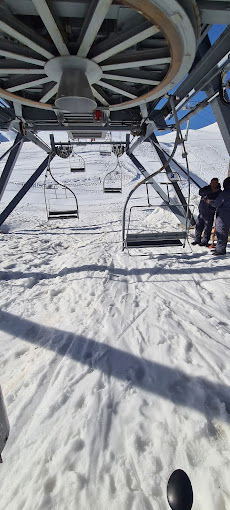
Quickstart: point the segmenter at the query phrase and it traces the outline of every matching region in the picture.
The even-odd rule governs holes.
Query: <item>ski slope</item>
[[[53,173],[77,193],[81,218],[47,222],[43,191],[44,175],[26,196],[1,228],[0,241],[1,252],[0,263],[0,381],[6,404],[11,428],[10,436],[3,453],[4,462],[0,466],[0,510],[167,510],[166,488],[168,478],[174,469],[183,468],[191,479],[194,491],[194,510],[228,510],[230,505],[229,470],[230,444],[230,386],[229,364],[230,338],[230,249],[225,257],[216,258],[205,248],[195,247],[191,254],[187,248],[182,254],[152,252],[146,258],[121,251],[121,219],[125,198],[138,179],[138,173],[126,155],[122,156],[124,193],[120,195],[102,195],[102,178],[111,167],[110,157],[101,157],[87,145],[85,150],[86,174],[70,174],[67,161],[55,158],[52,164]],[[217,126],[213,125],[188,134],[187,148],[192,172],[205,183],[217,175],[221,181],[226,177],[229,159]],[[45,157],[44,152],[30,143],[25,143],[0,207],[6,205],[24,181]],[[146,168],[154,170],[160,165],[157,156],[149,144],[144,144],[135,152]],[[176,221],[159,208],[157,218],[159,229]],[[168,148],[172,148],[173,134],[159,138]],[[198,205],[197,189],[192,186],[191,202]],[[180,163],[184,163],[179,150],[175,157]],[[5,142],[0,148],[1,155],[9,145]]]

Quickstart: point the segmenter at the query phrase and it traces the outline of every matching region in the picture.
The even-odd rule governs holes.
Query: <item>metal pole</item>
[[[45,158],[45,159],[24,185],[7,206],[2,212],[0,215],[0,225],[2,224],[11,213],[26,194],[42,173],[47,167],[48,166],[50,161],[54,158],[55,154],[52,153]]]
[[[184,137],[184,141],[187,141],[188,140],[188,136],[189,128],[190,119],[188,119],[186,126],[186,132]]]
[[[31,141],[39,147],[49,154],[52,152],[51,146],[50,148],[41,138],[40,138],[29,130],[27,130],[26,134],[26,138]]]
[[[12,146],[0,157],[0,162],[3,158],[4,159],[5,156],[15,148],[15,146],[19,144],[20,143],[20,139],[17,143],[16,145],[15,141]]]
[[[214,114],[224,142],[229,155],[230,155],[230,106],[229,104],[225,104],[221,100],[219,96],[218,96],[212,101],[211,106]],[[209,87],[208,91],[213,90],[211,91],[216,90],[217,84],[217,80],[213,80]]]
[[[169,171],[173,173],[173,171],[170,166],[170,164],[167,164],[167,159],[158,144],[158,141],[154,133],[149,138],[151,141],[163,165],[165,165],[166,169],[166,171],[167,175]],[[187,208],[186,199],[183,194],[177,182],[171,180],[169,176],[169,174],[168,177],[171,182],[178,199],[183,206],[184,208],[185,213],[187,213]],[[195,220],[191,212],[192,211],[188,211],[188,217],[192,226],[193,225],[195,224]]]
[[[10,152],[1,175],[0,178],[0,201],[2,197],[10,177],[20,152],[22,145],[24,141],[24,137],[19,133],[18,133],[14,142],[12,146],[2,157],[2,158],[9,152]]]
[[[126,135],[126,153],[127,153],[129,148],[130,142],[130,135],[128,132]]]
[[[55,147],[60,146],[72,146],[77,145],[75,146],[82,145],[126,145],[126,141],[112,141],[106,142],[108,141],[89,142],[85,142],[81,141],[82,142],[69,141],[71,142],[55,142]]]

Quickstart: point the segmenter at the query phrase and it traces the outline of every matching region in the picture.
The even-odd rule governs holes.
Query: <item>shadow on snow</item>
[[[119,349],[83,336],[54,328],[48,327],[1,310],[0,315],[0,325],[1,330],[11,335],[54,352],[60,356],[66,356],[88,367],[92,370],[99,370],[108,376],[125,382],[131,386],[135,386],[152,393],[177,405],[193,409],[205,415],[211,428],[211,419],[216,418],[223,421],[230,421],[230,387],[223,384],[209,381],[202,377],[193,377],[180,370],[146,359],[138,357],[132,354]]]

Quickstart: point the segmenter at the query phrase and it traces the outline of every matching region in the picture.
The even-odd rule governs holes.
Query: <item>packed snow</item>
[[[71,174],[67,160],[55,157],[51,164],[53,175],[71,188],[77,195],[80,218],[47,221],[43,190],[44,174],[37,182],[1,227],[0,242],[1,251],[0,266],[1,291],[0,298],[0,380],[11,428],[0,466],[0,510],[165,510],[169,509],[166,493],[167,482],[172,471],[178,468],[184,469],[190,477],[194,491],[194,510],[230,510],[229,469],[230,445],[230,383],[229,366],[230,336],[229,245],[226,257],[213,257],[207,248],[194,247],[192,253],[188,245],[178,253],[174,248],[123,252],[121,238],[122,212],[126,197],[141,176],[125,154],[121,158],[123,169],[123,194],[102,194],[103,178],[115,163],[115,156],[100,156],[98,147],[88,145],[80,148],[86,164],[85,173]],[[222,183],[228,172],[229,158],[217,126],[213,125],[196,131],[191,131],[186,145],[191,172],[203,186],[217,175]],[[45,152],[29,142],[24,144],[1,204],[1,211],[45,157]],[[156,207],[149,213],[134,219],[135,227],[165,229],[179,228],[177,219],[161,207],[161,202],[150,188],[151,201]],[[160,166],[156,152],[147,142],[134,152],[150,173]],[[130,205],[147,205],[144,185]],[[173,146],[174,134],[158,138],[169,153]],[[197,214],[198,188],[192,185],[191,200]],[[0,144],[0,155],[10,146],[10,142]],[[184,166],[180,147],[175,158]],[[122,141],[125,135],[119,132],[113,137]],[[186,195],[187,184],[181,183]],[[157,177],[160,183],[166,176]]]

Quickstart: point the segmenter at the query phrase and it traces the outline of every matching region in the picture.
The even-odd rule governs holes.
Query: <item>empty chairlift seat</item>
[[[47,170],[45,178],[44,187],[44,192],[47,215],[47,220],[62,219],[69,219],[73,218],[78,219],[79,217],[78,203],[77,198],[75,194],[69,187],[62,183],[57,180],[53,175],[50,170]]]
[[[104,178],[103,183],[103,192],[106,193],[122,193],[122,169],[120,163],[120,162],[117,157],[117,162],[115,168],[107,173]]]
[[[70,157],[69,159],[70,165],[70,170],[72,173],[76,172],[85,172],[85,162],[82,156],[73,152]]]
[[[184,242],[187,238],[187,233],[185,230],[180,232],[169,232],[145,233],[127,234],[126,239],[126,248],[137,248],[156,247],[179,246],[183,246]]]
[[[123,215],[123,249],[127,248],[128,249],[135,248],[139,249],[144,248],[173,247],[184,248],[188,238],[188,231],[190,222],[186,215],[186,207],[180,204],[175,204],[174,215],[167,204],[151,204],[146,206],[140,205],[130,207],[129,211],[129,215],[127,219]],[[177,212],[178,217],[184,218],[184,227],[178,228],[178,221],[174,216]]]
[[[105,146],[100,146],[99,153],[102,156],[110,156],[111,154],[111,147],[109,146],[103,145]]]
[[[74,218],[78,218],[78,212],[76,209],[70,210],[66,210],[62,209],[64,210],[49,210],[48,216],[48,220],[55,219],[61,219]]]

